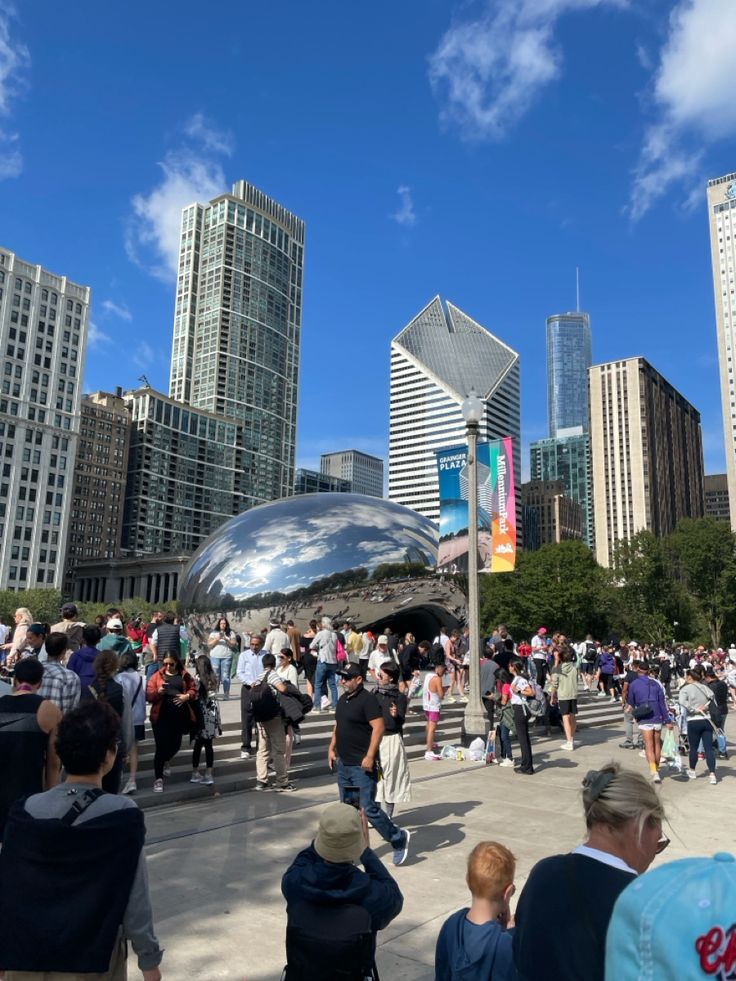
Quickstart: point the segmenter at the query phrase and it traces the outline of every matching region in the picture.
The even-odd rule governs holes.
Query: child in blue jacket
[[[478,843],[469,856],[466,880],[472,896],[472,905],[455,913],[444,923],[437,941],[435,960],[435,981],[515,981],[512,953],[512,933],[506,929],[511,918],[509,903],[514,892],[515,858],[505,846],[492,841]]]

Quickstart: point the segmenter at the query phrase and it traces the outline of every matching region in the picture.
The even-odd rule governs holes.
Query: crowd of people
[[[157,981],[162,953],[155,938],[136,808],[129,799],[138,789],[139,746],[150,730],[154,741],[153,792],[160,793],[187,734],[191,744],[191,783],[214,785],[214,742],[221,731],[220,702],[229,698],[232,679],[240,683],[241,760],[255,755],[256,791],[294,792],[288,768],[308,712],[334,715],[326,756],[340,802],[325,809],[314,843],[297,857],[281,886],[288,903],[287,979],[306,979],[321,933],[319,910],[328,905],[356,942],[356,970],[374,971],[375,934],[401,911],[402,892],[368,845],[368,826],[389,844],[394,866],[402,866],[410,852],[411,831],[401,825],[395,809],[411,801],[412,785],[402,731],[409,712],[425,713],[427,761],[438,761],[442,706],[468,698],[471,653],[468,630],[440,628],[434,638],[398,637],[388,626],[377,636],[325,615],[300,628],[277,617],[261,629],[239,629],[223,614],[190,631],[172,612],[155,613],[148,625],[113,608],[95,623],[83,623],[74,604],[65,604],[58,624],[35,623],[29,610],[19,609],[0,649],[6,691],[0,693],[0,890],[30,863],[29,842],[43,855],[53,844],[45,818],[53,818],[58,840],[75,840],[71,830],[78,822],[103,854],[105,833],[115,826],[128,846],[126,901],[112,904],[106,930],[86,956],[62,951],[58,944],[28,956],[14,937],[0,939],[0,963],[11,981],[53,970],[93,972],[107,956],[105,977],[116,979],[126,940],[131,940],[146,981]],[[532,744],[534,728],[562,727],[562,752],[576,751],[578,699],[607,699],[621,704],[624,749],[640,749],[647,773],[612,765],[587,775],[582,797],[589,837],[576,851],[541,861],[532,871],[511,918],[515,858],[501,842],[484,842],[471,853],[467,876],[473,904],[447,921],[437,941],[436,979],[604,978],[607,933],[618,899],[668,843],[662,834],[664,810],[655,788],[673,751],[688,758],[682,775],[693,780],[702,759],[712,784],[717,783],[716,756],[726,757],[725,718],[736,696],[736,647],[723,650],[570,640],[541,626],[530,640],[516,643],[502,624],[484,641],[480,659],[480,691],[488,722],[488,760],[526,776],[536,773]],[[575,913],[573,935],[529,912],[547,906],[553,897]],[[38,884],[31,877],[7,923],[28,909]],[[66,887],[52,876],[42,895]],[[50,899],[51,918],[63,915],[59,899]],[[547,974],[539,974],[539,945],[545,950]]]

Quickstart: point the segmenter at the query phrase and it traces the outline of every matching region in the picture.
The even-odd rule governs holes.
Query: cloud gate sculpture
[[[386,622],[400,630],[410,623],[435,630],[440,621],[452,627],[464,619],[465,598],[454,584],[433,574],[438,550],[438,529],[432,522],[412,510],[387,500],[361,495],[335,493],[297,496],[262,505],[232,518],[212,535],[193,556],[180,583],[179,602],[187,611],[199,613],[233,611],[239,620],[249,620],[260,627],[262,619],[280,614],[299,623],[320,613],[350,617],[363,629]]]

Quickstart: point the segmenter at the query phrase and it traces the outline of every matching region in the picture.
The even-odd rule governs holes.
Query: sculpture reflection
[[[431,521],[405,507],[385,500],[356,494],[315,494],[287,498],[246,511],[227,522],[196,552],[184,574],[178,597],[185,608],[201,611],[241,608],[256,609],[279,606],[299,598],[361,584],[381,565],[411,563],[416,571],[435,567],[439,531]]]

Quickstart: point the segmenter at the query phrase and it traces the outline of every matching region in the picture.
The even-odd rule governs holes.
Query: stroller
[[[662,759],[667,760],[671,769],[675,770],[679,773],[683,771],[689,752],[689,744],[687,734],[687,722],[686,712],[678,702],[668,697],[667,706],[674,723],[672,730],[662,728]]]

